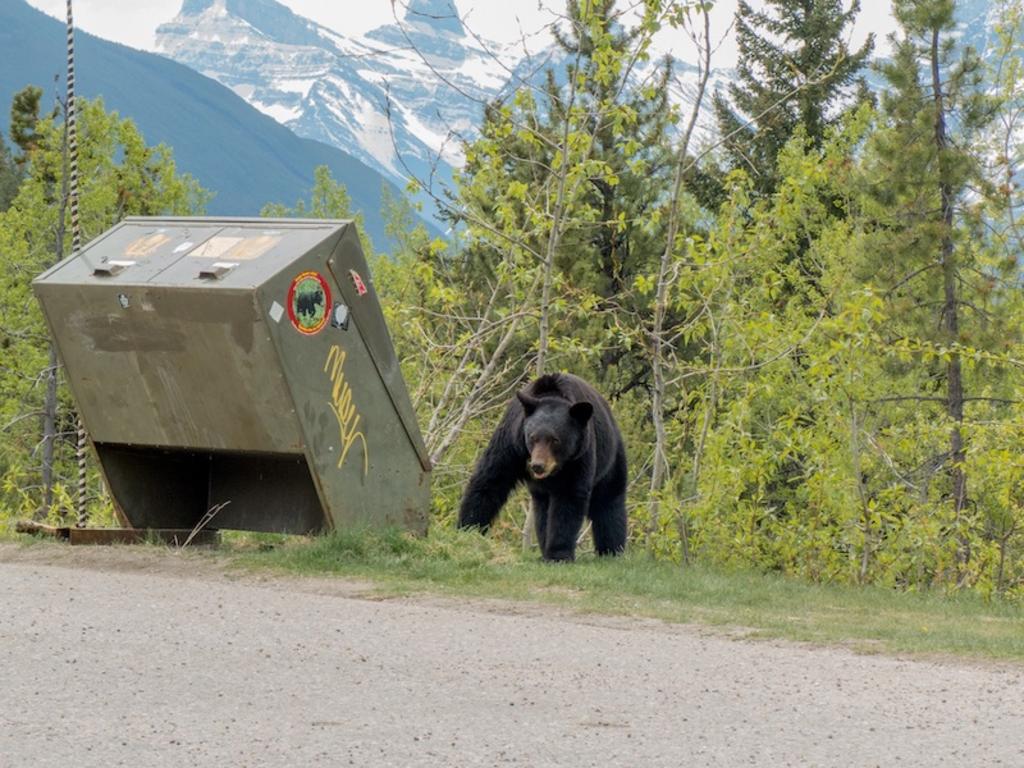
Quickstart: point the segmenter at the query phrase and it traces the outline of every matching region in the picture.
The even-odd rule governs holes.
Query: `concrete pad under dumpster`
[[[353,222],[348,221],[145,217],[124,220],[32,283],[65,366],[70,387],[122,520],[135,528],[192,528],[210,509],[219,508],[211,528],[300,533],[356,526],[397,526],[425,532],[430,499],[430,463]]]

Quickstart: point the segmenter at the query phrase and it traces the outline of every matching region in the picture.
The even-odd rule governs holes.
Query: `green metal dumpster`
[[[423,533],[427,527],[430,463],[355,228],[351,221],[142,217],[126,219],[35,280],[33,285],[65,367],[69,384],[123,523],[138,528],[191,528],[214,508],[213,528],[298,533],[356,526],[397,526]]]

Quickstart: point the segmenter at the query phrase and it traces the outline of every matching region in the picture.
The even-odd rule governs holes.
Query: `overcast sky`
[[[76,25],[92,34],[137,48],[153,51],[156,26],[176,16],[182,4],[182,0],[73,0]],[[564,9],[564,0],[454,0],[467,24],[478,34],[493,41],[510,42],[519,38],[521,28],[527,35],[541,30],[552,18],[552,12],[543,8]],[[280,0],[294,11],[344,35],[357,35],[393,21],[390,0]],[[851,42],[857,46],[869,32],[874,32],[879,43],[884,43],[884,37],[893,27],[888,0],[866,0]],[[735,10],[736,0],[718,0],[712,13],[713,34],[720,38],[726,32]],[[35,7],[61,19],[65,13],[65,0],[27,0]],[[716,55],[714,65],[730,67],[735,63],[735,46],[727,39]],[[693,58],[677,50],[676,54],[685,60]]]

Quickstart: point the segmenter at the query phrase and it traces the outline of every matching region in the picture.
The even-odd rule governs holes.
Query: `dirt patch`
[[[368,599],[377,597],[378,587],[371,582],[332,578],[307,578],[241,568],[235,565],[231,556],[215,550],[164,547],[155,545],[125,546],[74,546],[42,540],[20,544],[0,542],[0,562],[43,565],[105,572],[147,574],[170,578],[210,582],[244,583],[266,587]]]

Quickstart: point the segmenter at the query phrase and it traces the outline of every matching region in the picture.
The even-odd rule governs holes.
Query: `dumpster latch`
[[[93,269],[93,276],[100,277],[113,277],[120,273],[129,267],[133,266],[138,262],[130,260],[111,260],[100,264]]]
[[[230,262],[214,262],[211,266],[200,269],[198,275],[199,279],[210,280],[219,280],[236,268],[239,264]]]

